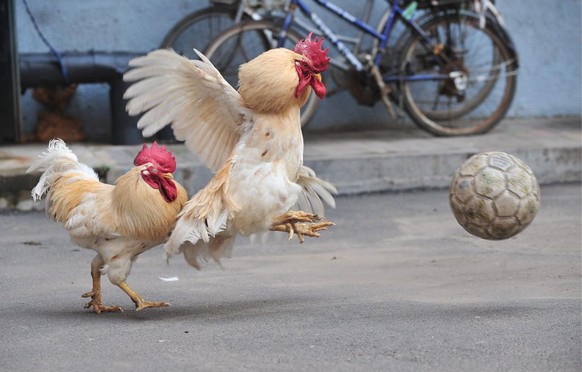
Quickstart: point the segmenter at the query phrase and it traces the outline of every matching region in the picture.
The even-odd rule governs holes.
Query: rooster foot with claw
[[[319,231],[326,230],[328,227],[336,225],[330,221],[322,221],[322,218],[314,214],[308,213],[301,211],[290,211],[273,219],[273,222],[271,227],[271,231],[289,232],[289,240],[292,240],[295,234],[296,234],[300,243],[304,243],[304,236],[315,237],[320,237]]]
[[[165,307],[170,306],[170,304],[162,301],[158,302],[154,302],[146,301],[134,291],[124,282],[117,285],[131,298],[134,303],[136,307],[136,312],[146,308]]]
[[[104,312],[123,312],[122,308],[118,306],[106,306],[102,304],[102,297],[100,291],[91,291],[82,295],[83,298],[91,298],[91,301],[86,304],[85,307],[87,309],[92,307],[94,312],[97,314]]]

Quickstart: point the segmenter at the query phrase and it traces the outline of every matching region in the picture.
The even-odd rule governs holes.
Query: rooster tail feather
[[[77,156],[68,148],[63,140],[59,139],[54,139],[49,141],[47,151],[42,153],[37,160],[33,161],[27,170],[27,174],[34,171],[43,171],[47,169],[51,164],[55,160],[59,158],[66,159],[74,163],[78,163]]]
[[[29,173],[38,171],[43,172],[40,177],[39,181],[33,189],[31,193],[33,200],[40,200],[45,193],[49,190],[53,181],[65,172],[73,170],[80,172],[90,178],[98,180],[97,174],[89,167],[79,162],[77,156],[68,148],[63,140],[59,139],[54,139],[49,142],[47,151],[42,153],[29,167],[26,172]]]

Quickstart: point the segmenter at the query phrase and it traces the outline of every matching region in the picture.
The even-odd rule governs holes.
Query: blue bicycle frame
[[[384,27],[381,33],[377,32],[372,26],[360,20],[345,10],[327,0],[313,0],[319,5],[324,7],[350,23],[380,41],[379,46],[373,60],[374,65],[379,66],[382,60],[382,57],[387,45],[393,28],[398,17],[400,17],[407,26],[411,28],[421,36],[428,50],[432,50],[435,44],[427,33],[424,32],[417,23],[411,22],[404,15],[405,10],[399,6],[400,0],[392,0],[391,11]],[[318,15],[312,12],[302,0],[291,0],[289,4],[289,10],[284,21],[282,30],[277,45],[282,46],[286,37],[287,32],[293,22],[294,12],[297,7],[316,25],[338,50],[354,67],[357,71],[362,71],[366,68],[362,63],[325,23]],[[450,78],[448,75],[420,75],[415,75],[403,76],[399,75],[384,77],[385,82],[404,81],[433,80]]]

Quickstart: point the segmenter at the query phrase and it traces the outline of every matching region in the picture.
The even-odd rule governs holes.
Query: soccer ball
[[[523,161],[512,155],[502,152],[483,152],[470,157],[454,174],[449,190],[449,199],[451,208],[456,219],[463,228],[470,233],[483,239],[496,240],[507,239],[523,231],[533,220],[540,206],[540,188],[534,173]]]

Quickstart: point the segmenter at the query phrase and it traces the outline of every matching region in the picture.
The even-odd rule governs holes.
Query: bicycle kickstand
[[[396,120],[398,117],[394,110],[393,106],[388,97],[388,95],[390,92],[390,87],[386,85],[382,77],[377,65],[372,65],[371,70],[373,76],[378,86],[381,93],[380,95],[385,106],[388,112],[392,119]]]

